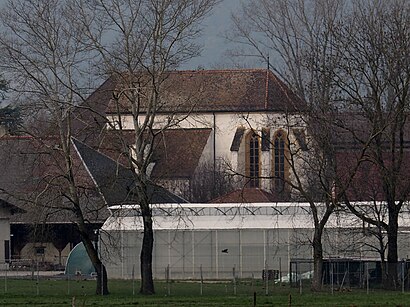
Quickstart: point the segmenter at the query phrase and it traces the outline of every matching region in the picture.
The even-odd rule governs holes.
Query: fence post
[[[203,276],[202,263],[200,266],[200,294],[202,297],[203,293]]]
[[[67,274],[67,295],[70,295],[70,274],[69,267],[69,263],[67,262],[66,270]]]
[[[334,284],[333,286],[334,281],[333,270],[334,269],[333,266],[333,262],[328,263],[330,264],[330,270],[331,286],[331,293],[333,296],[334,292],[334,288],[333,290]]]
[[[166,276],[167,292],[168,296],[170,295],[170,291],[169,276],[170,278],[169,273],[169,264],[168,264],[165,270]]]
[[[132,271],[132,293],[134,297],[135,294],[135,264],[133,264]]]
[[[367,290],[367,294],[369,294],[369,274],[368,263],[367,261],[365,266],[366,268],[366,278]]]
[[[35,264],[34,259],[31,259],[31,279],[34,280],[35,268]]]
[[[37,295],[39,295],[39,269],[38,258],[37,260],[37,277],[36,284],[37,288],[36,286],[37,290]]]
[[[232,271],[233,273],[233,283],[234,295],[238,294],[237,293],[236,284],[236,277],[235,270],[235,266],[234,266]]]
[[[102,261],[101,263],[101,294],[103,297],[104,293],[104,267]]]
[[[265,295],[268,295],[269,291],[269,285],[268,281],[269,277],[268,270],[267,262],[265,260],[265,275],[264,273],[265,277]]]
[[[405,265],[404,260],[402,260],[402,275],[401,273],[402,277],[402,293],[404,293],[404,287],[405,277],[404,270],[405,269],[404,265],[404,263]]]
[[[281,285],[282,282],[282,268],[281,261],[281,257],[279,257],[279,279]]]
[[[7,286],[7,281],[8,267],[5,269],[5,292],[6,294],[8,289]]]

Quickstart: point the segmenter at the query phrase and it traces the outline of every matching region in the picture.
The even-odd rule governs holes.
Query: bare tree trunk
[[[322,281],[323,261],[323,257],[322,234],[322,230],[317,228],[316,228],[314,234],[312,245],[313,249],[313,257],[314,269],[313,278],[311,286],[311,290],[314,291],[320,291],[322,288]]]
[[[92,263],[97,274],[96,295],[108,295],[109,293],[108,288],[108,284],[106,268],[102,263],[95,248],[94,249],[93,243],[89,236],[85,232],[80,231],[81,237],[82,237],[82,241],[84,245]]]
[[[85,99],[82,95],[86,87],[84,69],[86,64],[90,59],[90,49],[83,46],[82,42],[86,39],[84,31],[80,31],[74,20],[72,8],[73,1],[28,1],[17,0],[9,1],[0,13],[1,28],[8,34],[0,36],[0,44],[2,51],[0,55],[3,64],[7,63],[5,70],[16,81],[13,85],[23,97],[30,97],[28,105],[29,109],[44,115],[42,120],[35,120],[35,124],[27,126],[25,132],[35,138],[37,142],[41,143],[41,150],[37,152],[38,156],[43,156],[47,151],[47,157],[44,161],[47,169],[36,187],[35,196],[29,201],[37,206],[41,204],[45,209],[54,208],[53,212],[57,212],[56,208],[74,215],[75,222],[88,255],[98,273],[96,294],[108,294],[106,271],[102,264],[87,228],[88,222],[85,217],[89,209],[83,206],[84,197],[88,196],[87,188],[80,183],[83,177],[74,166],[75,155],[71,150],[71,137],[72,129],[71,122],[73,111]],[[40,195],[58,195],[55,202],[54,197],[43,203],[36,201]],[[77,15],[81,6],[75,6],[74,11]],[[25,98],[20,103],[27,103]]]
[[[108,287],[108,280],[106,268],[102,263],[101,261],[98,262],[95,268],[97,275],[97,285],[96,294],[99,295],[107,295],[109,294]]]
[[[140,257],[141,279],[141,283],[140,294],[155,294],[152,272],[152,253],[153,249],[154,237],[152,225],[152,218],[150,210],[145,209],[143,212],[144,232],[142,245]]]
[[[381,263],[381,272],[382,284],[385,285],[387,284],[387,274],[388,276],[386,269],[387,266],[385,256],[385,246],[383,238],[382,229],[379,225],[378,228],[378,234],[375,236],[378,238],[379,244],[378,252],[379,252]]]
[[[387,244],[387,266],[386,271],[387,275],[387,279],[384,286],[387,289],[395,290],[398,286],[398,273],[397,269],[398,261],[398,248],[397,244],[398,224],[398,218],[393,216],[393,217],[389,222],[387,232],[388,241]],[[393,214],[391,212],[388,213]]]
[[[92,263],[97,274],[96,295],[109,295],[108,286],[107,274],[106,269],[102,262],[98,254],[98,250],[96,249],[90,236],[89,235],[83,219],[80,217],[77,223],[81,239],[85,247],[87,253]]]

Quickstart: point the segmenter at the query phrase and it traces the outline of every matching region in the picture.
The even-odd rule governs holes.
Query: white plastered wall
[[[10,211],[4,208],[0,208],[0,268],[6,266],[5,247],[5,241],[10,240],[10,225],[9,221],[10,215]]]
[[[219,112],[215,113],[189,114],[191,115],[182,114],[178,116],[173,115],[173,121],[177,124],[171,128],[185,129],[200,128],[207,128],[212,129],[215,127],[215,133],[212,131],[201,157],[199,165],[204,162],[213,160],[214,150],[215,145],[215,158],[226,162],[237,173],[244,174],[245,170],[245,147],[244,142],[246,133],[253,129],[259,132],[264,128],[269,127],[271,141],[276,131],[281,129],[289,134],[290,144],[298,146],[292,131],[292,128],[305,129],[304,122],[300,115],[287,115],[283,113],[240,113]],[[261,177],[268,177],[271,175],[273,159],[272,150],[268,151],[261,151]],[[246,129],[238,152],[229,150],[235,135],[236,129],[242,127]],[[124,129],[132,130],[134,126],[131,115],[124,115],[122,118],[122,124]],[[169,115],[162,115],[160,114],[156,116],[157,121],[156,128],[161,128],[165,122],[169,122]],[[266,190],[272,189],[272,180],[264,178],[261,182],[261,187]],[[113,122],[118,121],[116,116],[109,118]],[[293,177],[291,171],[290,173],[290,181]],[[140,122],[145,118],[141,115]]]

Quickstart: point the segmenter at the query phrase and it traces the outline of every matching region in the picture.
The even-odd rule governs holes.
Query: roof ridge
[[[214,69],[194,70],[172,70],[165,73],[181,74],[198,73],[207,74],[219,72],[220,73],[242,72],[266,72],[267,68],[243,68],[235,69],[237,68],[234,68],[230,69]]]

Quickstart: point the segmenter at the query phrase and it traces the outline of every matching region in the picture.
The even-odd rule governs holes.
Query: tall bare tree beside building
[[[34,211],[40,212],[45,208],[60,212],[68,212],[77,227],[84,245],[97,273],[97,284],[96,293],[108,295],[107,276],[94,244],[92,235],[87,228],[87,216],[84,201],[84,190],[74,165],[74,154],[70,145],[72,132],[71,115],[77,105],[83,101],[84,85],[84,69],[90,58],[89,48],[79,43],[84,40],[82,30],[73,26],[72,17],[65,1],[54,0],[48,1],[21,1],[8,1],[0,13],[0,20],[2,27],[2,34],[0,38],[0,55],[1,67],[12,80],[9,86],[14,98],[26,116],[25,133],[33,138],[30,155],[38,154],[38,159],[33,159],[33,168],[43,167],[32,179],[37,181],[31,183],[35,190],[27,200],[33,206],[39,206]]]
[[[385,286],[389,288],[398,288],[397,276],[398,248],[397,242],[400,212],[409,195],[410,189],[410,184],[407,173],[409,168],[409,155],[408,151],[409,125],[408,113],[410,102],[410,2],[405,0],[399,1],[360,1],[352,5],[352,13],[343,25],[335,31],[337,42],[334,47],[345,51],[340,63],[340,71],[337,77],[336,81],[340,89],[340,95],[346,106],[362,115],[364,124],[362,128],[354,131],[352,138],[359,144],[363,144],[363,139],[367,139],[370,134],[375,136],[367,151],[367,158],[369,166],[368,172],[372,171],[378,179],[375,186],[370,186],[371,182],[367,182],[367,193],[375,189],[378,193],[375,198],[383,201],[382,206],[378,211],[386,211],[388,219],[381,221],[373,211],[368,212],[359,206],[355,206],[346,196],[346,203],[351,210],[364,221],[377,228],[381,228],[387,233],[387,268],[384,273]]]
[[[312,290],[320,290],[322,282],[323,250],[322,239],[326,224],[337,207],[338,200],[348,186],[359,162],[350,170],[350,174],[343,181],[338,177],[335,142],[338,137],[333,128],[338,117],[338,89],[334,81],[342,51],[334,48],[334,39],[333,30],[343,22],[345,7],[342,1],[281,1],[262,0],[251,1],[243,6],[240,12],[233,16],[234,29],[228,38],[239,43],[239,47],[231,52],[238,57],[253,55],[270,64],[270,68],[282,77],[294,92],[306,102],[306,108],[300,110],[299,128],[296,126],[291,114],[285,114],[289,120],[287,126],[288,146],[286,158],[291,174],[286,184],[299,198],[309,202],[315,231],[311,240],[313,250],[314,272]]]
[[[151,0],[126,1],[112,0],[89,1],[73,0],[73,7],[76,11],[76,23],[82,27],[87,37],[87,44],[93,47],[100,60],[98,64],[102,73],[113,79],[116,84],[110,106],[111,118],[110,129],[120,143],[120,151],[127,161],[129,167],[133,169],[135,174],[133,192],[137,199],[144,226],[144,233],[140,258],[141,275],[142,279],[140,292],[144,294],[154,294],[154,287],[152,277],[153,223],[148,190],[149,180],[149,172],[155,138],[163,131],[177,124],[182,119],[176,115],[181,106],[185,112],[188,108],[185,101],[181,101],[181,105],[170,105],[163,95],[169,72],[193,57],[199,55],[200,47],[195,41],[201,30],[200,23],[218,1],[214,0]]]
[[[309,166],[319,167],[313,182],[319,183],[321,194],[325,196],[326,209],[320,219],[314,202],[298,179],[303,177],[298,168],[293,169],[292,154],[289,161],[299,187],[294,187],[310,203],[315,226],[315,233],[313,239],[314,259],[320,259],[322,247],[318,240],[328,217],[335,209],[337,203],[344,201],[353,212],[367,223],[386,230],[388,239],[387,254],[386,286],[391,288],[397,285],[397,242],[398,218],[403,205],[408,196],[409,186],[404,172],[407,168],[406,156],[407,120],[409,98],[409,1],[360,1],[353,4],[342,1],[263,1],[254,1],[233,19],[235,26],[234,39],[240,42],[245,48],[236,50],[237,55],[247,54],[243,50],[252,50],[253,54],[266,60],[268,53],[278,66],[274,68],[309,105],[307,112],[307,124],[313,147],[318,151],[314,163],[306,161]],[[376,171],[382,191],[380,198],[385,201],[388,214],[388,222],[375,218],[374,212],[369,214],[351,201],[352,192],[349,185],[357,176],[357,171],[366,159]],[[350,160],[343,169],[337,162],[338,149],[335,145],[339,136],[350,141],[354,154],[342,158]],[[313,287],[317,288],[321,272],[316,264]]]

